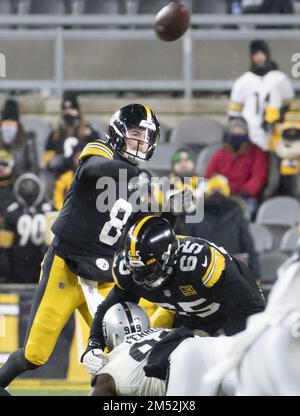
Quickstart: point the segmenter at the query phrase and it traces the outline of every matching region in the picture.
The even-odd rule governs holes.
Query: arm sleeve
[[[96,180],[103,176],[107,176],[114,179],[118,181],[119,179],[119,173],[120,169],[125,169],[127,172],[127,180],[133,177],[138,176],[138,172],[137,168],[129,163],[123,161],[117,160],[110,160],[105,158],[101,156],[92,156],[82,162],[79,167],[76,174],[78,180],[83,183],[92,180]]]
[[[246,326],[246,322],[248,317],[253,314],[258,313],[263,311],[265,306],[264,301],[259,291],[259,287],[250,286],[245,277],[240,274],[234,266],[230,264],[225,273],[223,281],[218,289],[216,295],[221,299],[221,303],[227,305],[227,318],[222,328],[222,329],[228,337],[244,330]]]
[[[257,198],[263,189],[266,184],[268,176],[269,164],[268,157],[267,153],[259,149],[258,148],[255,157],[254,162],[252,166],[252,173],[250,177],[244,184],[242,190],[246,192],[254,198]]]
[[[92,325],[89,338],[88,346],[86,352],[97,347],[103,349],[105,348],[105,342],[102,329],[102,322],[105,314],[108,309],[112,306],[118,303],[127,301],[131,302],[138,303],[140,299],[140,297],[129,292],[121,289],[116,286],[114,286],[111,290],[108,295],[102,303],[98,306]]]

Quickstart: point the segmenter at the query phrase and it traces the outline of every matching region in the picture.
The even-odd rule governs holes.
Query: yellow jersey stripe
[[[114,282],[118,288],[120,288],[121,290],[125,290],[124,289],[120,284],[116,275],[113,269],[112,270],[112,274]]]
[[[92,145],[94,146],[98,146],[102,148],[104,150],[105,150],[112,156],[114,155],[113,151],[106,145],[104,143],[95,141],[96,142],[91,142],[86,145],[88,146]]]
[[[234,102],[230,102],[228,108],[230,109],[228,110],[237,111],[241,111],[243,106],[242,105],[242,104]]]
[[[49,150],[45,151],[45,152],[43,156],[43,162],[46,166],[47,165],[49,161],[55,157],[56,153],[54,150]]]
[[[113,158],[107,154],[108,153],[95,147],[88,147],[90,148],[85,147],[80,155],[79,159],[81,160],[89,156],[97,155],[98,156],[102,156],[110,160],[113,160]]]
[[[10,294],[1,294],[0,297],[0,304],[15,304],[19,302],[19,297],[18,295]]]
[[[220,278],[222,273],[225,268],[225,259],[223,255],[219,252],[213,248],[211,248],[211,252],[214,252],[209,269],[205,276],[203,276],[202,281],[205,287],[206,287],[210,288],[214,286]]]
[[[9,249],[12,247],[14,240],[15,236],[13,232],[8,230],[0,230],[0,248]]]
[[[141,228],[145,222],[154,217],[155,216],[152,215],[145,217],[137,223],[137,224],[134,230],[133,231],[131,238],[130,249],[130,255],[133,257],[137,256],[136,255],[136,246],[137,236]]]

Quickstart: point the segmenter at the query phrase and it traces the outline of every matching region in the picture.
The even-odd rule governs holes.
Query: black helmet
[[[160,125],[153,111],[149,107],[139,104],[131,104],[121,108],[115,113],[110,120],[109,133],[111,144],[122,157],[127,158],[132,163],[136,164],[141,160],[149,160],[153,153],[160,137]],[[139,144],[136,150],[130,151],[127,148],[126,138],[129,138],[128,129],[133,127],[141,128],[145,130],[145,138],[149,144],[146,152],[142,153],[139,149]]]
[[[158,288],[163,284],[173,271],[173,267],[176,262],[176,252],[179,246],[178,241],[172,228],[168,221],[160,217],[152,216],[147,216],[133,225],[129,231],[125,241],[125,263],[133,276],[133,280],[138,284],[149,290],[154,290]]]

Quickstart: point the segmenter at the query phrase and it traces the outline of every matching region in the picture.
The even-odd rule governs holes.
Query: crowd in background
[[[249,229],[249,221],[254,219],[259,206],[266,197],[264,193],[270,178],[270,160],[276,156],[279,183],[272,195],[287,195],[298,198],[296,183],[299,179],[300,167],[300,112],[291,83],[287,77],[271,59],[271,52],[267,43],[257,39],[250,44],[250,69],[233,84],[229,105],[227,125],[223,145],[213,153],[208,161],[204,175],[206,179],[205,202],[205,213],[203,221],[197,224],[186,224],[183,216],[179,217],[176,226],[177,233],[203,237],[221,246],[231,253],[242,257],[250,266],[259,279],[261,272],[258,258]],[[17,100],[7,99],[1,112],[0,135],[0,282],[15,283],[34,283],[38,281],[40,264],[46,249],[45,235],[48,231],[47,214],[61,209],[78,164],[80,152],[87,143],[99,138],[99,132],[84,118],[76,95],[67,92],[62,101],[59,125],[54,127],[47,140],[42,161],[37,160],[37,137],[23,128]],[[199,184],[196,169],[197,154],[189,147],[178,148],[171,158],[172,170],[168,175],[175,190],[182,190],[186,185],[195,193]],[[41,179],[41,169],[47,173],[46,181]],[[190,178],[189,182],[183,183],[183,178]],[[165,195],[158,195],[161,203]]]

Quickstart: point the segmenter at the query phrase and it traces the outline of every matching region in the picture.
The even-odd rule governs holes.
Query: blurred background
[[[34,289],[38,281],[40,263],[51,239],[50,225],[61,208],[75,171],[80,153],[85,144],[105,134],[112,114],[119,108],[131,102],[139,102],[149,105],[156,113],[161,123],[160,147],[146,167],[155,175],[170,177],[175,190],[187,186],[197,193],[197,177],[204,176],[206,180],[205,209],[204,221],[190,228],[182,216],[176,224],[177,232],[203,237],[225,247],[230,253],[239,256],[254,270],[266,296],[275,282],[277,268],[297,249],[300,212],[300,107],[298,100],[300,89],[300,0],[181,0],[191,11],[190,30],[176,42],[162,42],[153,31],[155,14],[169,1],[154,0],[0,0],[0,51],[1,55],[0,107],[0,365],[5,361],[9,353],[22,344]],[[89,380],[78,363],[87,330],[77,316],[72,318],[64,331],[49,363],[35,373],[35,377],[79,381]],[[69,351],[69,361],[61,365],[65,350]],[[156,196],[161,204],[165,197],[158,188]],[[183,177],[190,177],[189,184],[183,183]]]

